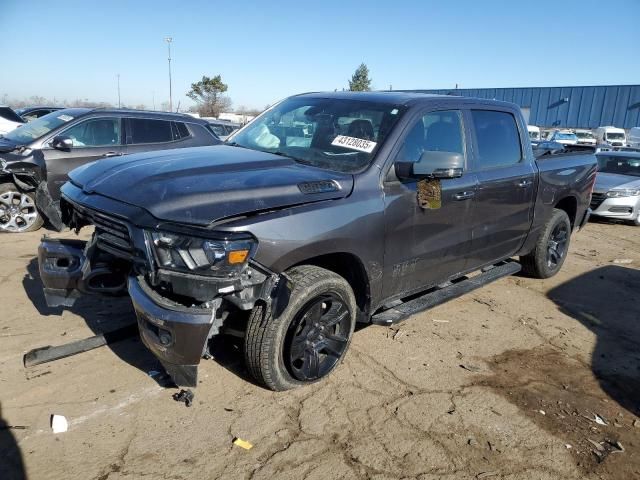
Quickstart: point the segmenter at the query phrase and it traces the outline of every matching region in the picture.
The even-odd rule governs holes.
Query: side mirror
[[[55,136],[51,142],[51,146],[55,149],[64,151],[68,151],[72,149],[73,145],[73,141],[70,137],[64,136]]]
[[[413,163],[407,162],[396,162],[395,166],[396,170],[396,175],[400,178],[410,178],[417,179],[426,178],[445,179],[458,178],[462,176],[464,169],[464,156],[460,153],[441,151],[424,151],[418,162]]]

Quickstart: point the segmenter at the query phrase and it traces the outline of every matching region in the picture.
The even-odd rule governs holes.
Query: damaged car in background
[[[180,114],[117,109],[70,108],[49,113],[0,136],[0,232],[17,233],[38,230],[47,219],[53,228],[59,230],[63,228],[58,205],[61,187],[68,179],[67,173],[75,168],[90,162],[137,152],[212,145],[220,143],[204,121]]]
[[[302,94],[280,102],[233,135],[226,144],[204,148],[149,153],[103,160],[73,170],[63,188],[60,204],[62,223],[77,231],[89,225],[96,227],[89,241],[43,239],[39,249],[39,268],[48,305],[69,306],[82,294],[130,295],[143,341],[179,386],[196,386],[200,359],[209,357],[212,338],[229,334],[242,338],[247,369],[258,383],[278,391],[314,383],[330,374],[345,356],[357,322],[388,325],[522,269],[537,279],[556,275],[566,258],[572,233],[585,224],[596,171],[595,156],[583,153],[548,154],[535,159],[522,115],[517,105],[488,100],[398,92]]]

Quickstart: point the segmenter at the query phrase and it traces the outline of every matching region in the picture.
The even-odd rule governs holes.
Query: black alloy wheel
[[[287,368],[293,377],[301,381],[311,381],[325,376],[337,365],[343,356],[348,346],[350,325],[352,321],[349,310],[342,300],[335,294],[329,293],[317,297],[310,301],[299,313],[291,324],[285,340],[284,356]]]
[[[549,268],[554,269],[560,264],[566,253],[569,233],[566,223],[558,223],[555,227],[550,236],[548,241],[547,256],[547,263]]]

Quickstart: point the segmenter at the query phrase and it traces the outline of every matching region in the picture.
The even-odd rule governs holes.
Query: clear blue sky
[[[191,83],[205,75],[221,74],[234,105],[260,108],[291,94],[307,91],[340,89],[347,86],[347,81],[361,61],[369,65],[374,89],[447,88],[459,83],[460,88],[640,83],[640,0],[557,0],[511,1],[459,0],[455,2],[409,0],[379,1],[204,1],[54,1],[0,0],[0,100],[4,94],[16,100],[39,94],[44,97],[117,102],[116,73],[121,73],[122,102],[133,105],[143,103],[151,108],[154,91],[156,107],[168,99],[166,36],[172,36],[174,105],[191,105],[185,95]]]

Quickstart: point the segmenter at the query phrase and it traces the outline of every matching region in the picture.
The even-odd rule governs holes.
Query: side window
[[[170,121],[150,119],[134,118],[130,118],[129,123],[131,130],[131,144],[137,144],[158,143],[171,142],[174,138]]]
[[[521,143],[515,118],[512,114],[505,112],[485,110],[472,110],[471,113],[477,138],[480,169],[485,169],[503,166],[509,166],[519,163],[522,159]]]
[[[431,112],[422,117],[412,128],[405,139],[397,158],[398,161],[416,163],[425,151],[442,151],[464,154],[464,141],[461,112],[457,110]]]
[[[189,137],[191,135],[188,128],[186,124],[181,122],[174,122],[175,131],[174,135],[174,139],[177,140]]]
[[[227,135],[226,131],[224,127],[224,126],[217,124],[210,124],[211,128],[218,137]]]
[[[61,135],[70,137],[75,147],[88,147],[112,146],[121,145],[121,132],[120,125],[121,123],[119,118],[98,118],[82,122],[62,132]]]

